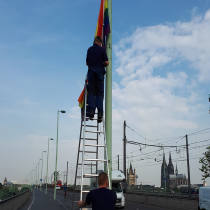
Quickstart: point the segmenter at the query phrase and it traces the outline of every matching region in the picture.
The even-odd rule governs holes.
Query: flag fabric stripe
[[[105,0],[104,5],[104,27],[103,31],[104,29],[103,33],[104,31],[103,36],[103,47],[105,48],[106,43],[105,42],[106,37],[110,32],[109,15],[108,17],[108,7],[107,0]]]
[[[103,33],[103,21],[104,13],[103,8],[104,10],[103,6],[105,6],[103,4],[104,0],[101,0],[100,10],[99,13],[97,25],[96,29],[95,36],[99,36],[102,37]]]

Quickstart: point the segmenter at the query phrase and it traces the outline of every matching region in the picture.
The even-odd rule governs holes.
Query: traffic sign
[[[166,178],[163,179],[166,180]]]
[[[42,181],[42,179],[39,180]]]

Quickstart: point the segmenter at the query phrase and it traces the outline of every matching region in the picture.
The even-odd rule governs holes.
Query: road
[[[30,198],[25,204],[21,206],[18,210],[79,210],[78,206],[77,208],[77,203],[75,203],[75,207],[73,209],[71,208],[72,202],[71,203],[72,196],[72,192],[67,191],[67,198],[68,199],[64,200],[63,195],[63,191],[61,190],[57,190],[56,199],[55,201],[53,197],[54,194],[53,189],[48,189],[48,193],[46,195],[45,193],[45,189],[42,189],[42,191],[38,190],[34,188],[32,194]],[[124,210],[166,210],[165,208],[155,207],[147,205],[134,203],[130,202],[126,202],[126,204]],[[79,195],[77,192],[75,195],[75,200],[79,200]]]

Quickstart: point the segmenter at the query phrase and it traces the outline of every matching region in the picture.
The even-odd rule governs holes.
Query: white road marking
[[[34,190],[33,192],[33,200],[31,204],[27,210],[31,210],[30,209],[35,199]]]

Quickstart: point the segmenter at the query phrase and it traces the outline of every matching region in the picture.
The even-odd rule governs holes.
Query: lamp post
[[[57,155],[58,151],[58,134],[59,120],[59,112],[64,113],[65,113],[67,112],[63,110],[61,111],[58,110],[57,117],[57,133],[56,148],[56,154],[55,169],[55,176],[54,191],[54,200],[56,200],[56,190],[57,176],[57,157],[58,153]]]
[[[42,186],[42,176],[43,164],[43,152],[47,152],[46,151],[42,151],[42,162],[41,175],[41,179],[40,190],[41,192]]]
[[[34,178],[33,173],[32,174],[32,180],[31,184],[34,184]],[[35,170],[34,168],[31,172],[33,172]]]
[[[38,168],[38,183],[40,183],[39,176],[39,166],[40,160],[41,160],[43,159],[39,159]]]
[[[48,148],[47,161],[47,165],[46,178],[46,187],[45,194],[47,194],[47,188],[48,174],[48,165],[49,151],[49,140],[53,140],[53,138],[48,138]]]
[[[37,186],[36,188],[38,189],[39,178],[38,168],[37,170],[37,184],[36,182]],[[39,167],[39,163],[37,163],[36,167],[37,165],[37,168]]]
[[[36,163],[36,168],[35,172],[36,176],[36,184],[35,188],[37,188],[37,165]]]

